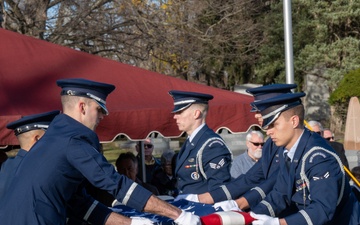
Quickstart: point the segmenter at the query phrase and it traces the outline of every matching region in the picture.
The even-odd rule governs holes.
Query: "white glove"
[[[185,199],[189,201],[195,202],[199,202],[198,195],[196,194],[181,194],[183,195],[178,195],[175,199],[174,201],[179,201],[177,200]]]
[[[273,217],[263,214],[256,214],[252,212],[250,212],[250,216],[257,220],[252,222],[252,225],[280,225],[279,218],[275,217]]]
[[[180,216],[175,220],[173,221],[178,225],[201,225],[200,217],[191,213],[192,212],[187,212],[183,210]]]
[[[153,221],[149,220],[151,219],[140,217],[130,217],[131,219],[131,225],[152,225],[154,224]]]
[[[241,212],[242,210],[238,208],[238,207],[237,203],[233,200],[224,200],[226,201],[222,201],[214,204],[213,207],[214,207],[216,211],[217,210],[220,208],[222,208],[223,211],[237,211]]]

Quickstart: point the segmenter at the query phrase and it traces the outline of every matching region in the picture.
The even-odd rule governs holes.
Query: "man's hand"
[[[182,210],[182,212],[180,216],[175,220],[173,221],[178,225],[201,225],[200,217],[189,212]]]
[[[149,219],[142,217],[131,217],[131,225],[153,225],[154,223]]]
[[[181,199],[185,199],[189,201],[195,202],[199,202],[198,195],[196,194],[181,194],[183,195],[178,195],[175,199],[174,201],[177,201]]]
[[[214,210],[218,210],[218,208],[222,208],[223,211],[240,211],[241,213],[241,209],[239,209],[237,203],[233,200],[224,200],[226,201],[219,202],[214,204],[213,207],[216,209]]]
[[[279,218],[275,217],[267,216],[269,215],[260,214],[256,214],[252,212],[250,212],[250,216],[257,220],[252,222],[252,225],[280,225],[280,223]]]
[[[214,201],[210,193],[208,192],[206,192],[202,194],[198,194],[198,196],[199,202],[207,204],[214,204]]]
[[[239,198],[235,200],[238,206],[241,210],[245,210],[250,208],[249,204],[246,198],[242,197]]]

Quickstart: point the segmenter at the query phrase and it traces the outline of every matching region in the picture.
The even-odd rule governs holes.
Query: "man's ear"
[[[34,138],[35,143],[36,142],[41,138],[40,135],[35,135]]]
[[[194,115],[195,119],[198,119],[202,117],[202,113],[201,110],[197,109],[195,110],[194,111]]]
[[[299,116],[295,115],[291,117],[291,121],[293,128],[297,128],[299,125]]]
[[[81,101],[79,101],[78,104],[78,108],[80,112],[84,115],[85,115],[85,104],[86,106],[85,102]]]

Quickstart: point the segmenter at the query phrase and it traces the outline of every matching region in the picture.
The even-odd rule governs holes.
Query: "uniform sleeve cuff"
[[[247,200],[247,201],[249,204],[250,208],[253,208],[254,207],[263,200],[259,192],[255,190],[250,190],[252,191],[249,191],[242,196]]]
[[[109,216],[112,211],[111,209],[100,203],[98,203],[92,210],[87,212],[89,215],[87,219],[85,217],[86,221],[87,221],[94,225],[104,225]]]
[[[220,187],[213,190],[209,192],[215,203],[218,202],[226,200],[228,200],[232,199],[232,197],[228,195],[230,195],[229,193],[227,196],[226,191],[227,190],[226,187],[223,185],[221,186]],[[225,187],[225,191],[224,189]]]
[[[140,212],[142,212],[148,200],[152,194],[152,192],[151,192],[139,185],[136,185],[136,186],[127,200],[125,204],[126,205],[135,209]],[[142,197],[139,197],[140,196]]]

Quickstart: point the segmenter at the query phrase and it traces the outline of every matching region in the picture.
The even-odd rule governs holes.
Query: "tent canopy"
[[[253,101],[253,97],[191,82],[149,71],[61,46],[6,30],[0,29],[0,88],[0,145],[19,145],[12,131],[6,129],[6,124],[23,116],[57,109],[61,110],[60,89],[56,84],[56,80],[67,78],[83,78],[113,84],[117,87],[107,98],[107,106],[110,113],[99,125],[96,132],[102,142],[111,142],[119,135],[124,135],[133,140],[141,140],[147,137],[153,132],[157,132],[166,137],[177,137],[181,135],[171,113],[173,106],[173,101],[167,91],[174,90],[181,90],[208,93],[213,95],[214,99],[209,104],[210,108],[207,119],[207,125],[216,131],[225,128],[234,133],[247,131],[256,122],[248,104]]]

